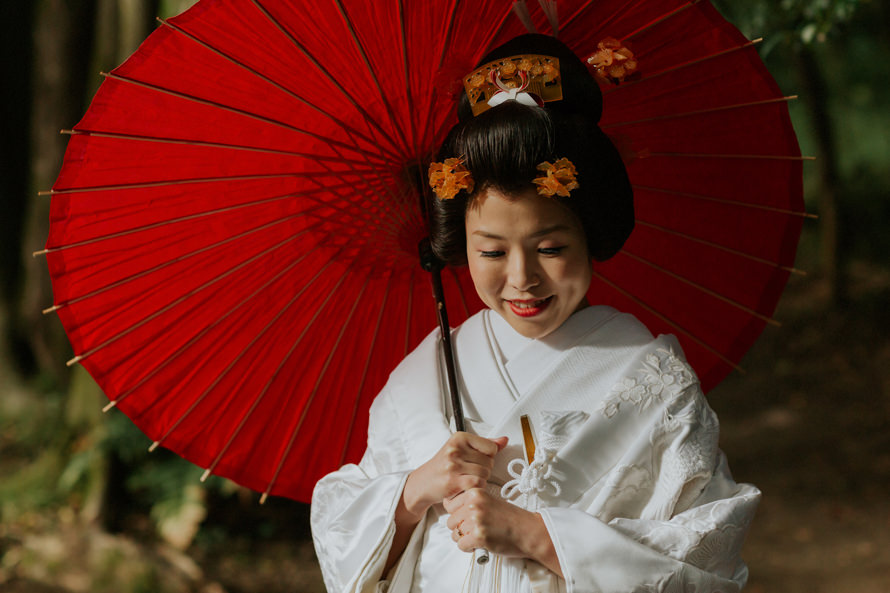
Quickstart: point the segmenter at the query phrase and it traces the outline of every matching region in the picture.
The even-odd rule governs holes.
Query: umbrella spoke
[[[371,175],[375,177],[388,192],[391,200],[386,201],[375,186],[368,184],[369,192],[375,197],[371,201],[378,216],[376,222],[386,221],[388,226],[389,234],[393,237],[397,237],[397,229],[406,223],[406,220],[402,209],[394,206],[399,202],[390,185],[383,182],[377,169],[372,169]],[[352,192],[348,195],[354,199],[350,200],[345,196],[340,196],[347,204],[354,205],[357,201],[356,192]],[[333,148],[337,154],[341,154],[337,148]],[[361,174],[353,170],[350,170],[356,175]],[[393,214],[397,215],[395,217],[391,216]]]
[[[42,255],[101,242],[107,240],[116,239],[126,236],[178,223],[196,220],[219,214],[224,214],[251,207],[266,205],[279,201],[303,196],[301,194],[288,194],[261,200],[215,209],[139,226],[109,234],[94,237],[71,243],[51,247],[36,253]],[[281,220],[288,220],[311,214],[321,208],[316,207],[295,213]],[[282,221],[275,221],[260,228],[267,228]],[[247,233],[232,237],[237,238]]]
[[[210,287],[232,274],[268,254],[282,247],[298,237],[293,235],[242,262],[230,268],[218,276],[193,289],[136,323],[128,327],[85,352],[76,356],[67,362],[66,366],[72,366],[111,344],[166,312],[193,296]]]
[[[769,267],[776,268],[797,275],[807,275],[804,271],[793,267],[785,266],[773,261],[766,259],[723,245],[674,230],[655,224],[646,222],[637,218],[636,224],[657,230],[661,232],[675,236],[735,255],[764,265]]]
[[[102,409],[105,413],[137,390],[176,359],[181,354],[187,350],[216,327],[242,307],[247,304],[303,261],[310,255],[319,249],[318,245],[301,255],[254,291],[214,320],[211,324],[207,325],[136,383],[120,394]],[[152,450],[160,444],[160,440],[152,444]]]
[[[385,141],[390,141],[390,135],[377,123],[375,118],[366,111],[360,104],[332,75],[321,63],[318,59],[307,50],[305,46],[296,39],[293,34],[279,23],[258,0],[251,1],[263,15],[280,31],[284,34],[289,41],[306,59],[310,61],[320,74],[333,84],[342,95],[362,116],[366,124],[377,130]],[[404,155],[400,155],[397,160],[404,160]]]
[[[452,266],[448,266],[447,268],[452,276],[455,283],[459,290],[458,291],[459,296],[465,318],[469,318],[471,314],[468,306],[463,288],[461,284],[460,277]]]
[[[328,304],[346,278],[346,275],[341,275],[333,289],[329,291],[327,295],[316,310],[315,313],[286,353],[281,359],[277,367],[265,385],[243,417],[235,430],[230,436],[210,468],[205,471],[205,478],[211,473],[231,444],[237,437],[243,427],[253,412],[268,392],[272,384],[308,331]],[[227,373],[247,350],[256,340],[273,326],[275,321],[294,304],[307,287],[320,277],[321,273],[335,260],[335,255],[287,304],[239,356],[236,360],[231,363],[225,372]],[[264,501],[278,474],[277,470],[261,502]],[[290,443],[292,443],[294,436],[292,436]]]
[[[161,445],[186,417],[190,415],[215,387],[231,370],[238,363],[254,344],[258,342],[276,323],[299,298],[323,273],[334,261],[334,257],[324,266],[307,282],[301,288],[251,340],[214,380],[196,399],[189,407],[166,432],[163,436],[152,444],[152,450]],[[224,451],[235,437],[259,402],[268,387],[268,383],[259,397],[255,399],[252,405],[243,418],[223,450]],[[208,469],[202,477],[203,481],[212,472]]]
[[[409,289],[408,294],[408,298],[406,310],[406,316],[404,348],[401,358],[404,358],[410,351],[410,341],[413,301],[414,291]],[[413,288],[416,274],[416,270],[411,269],[408,286]]]
[[[623,6],[617,6],[615,11],[611,13],[608,17],[597,20],[597,29],[604,32],[617,18],[623,15],[633,7],[625,5]],[[585,11],[596,4],[596,0],[585,0],[585,2],[578,7],[568,18],[564,19],[561,25],[561,30],[567,30],[575,20],[581,17]],[[636,4],[643,4],[648,0],[639,0]],[[700,0],[692,0],[693,4]]]
[[[699,291],[738,309],[769,324],[778,327],[782,325],[774,319],[764,315],[732,299],[707,288],[681,275],[671,271],[647,259],[633,253],[626,249],[624,249],[620,252],[627,256],[683,283]]]
[[[316,203],[330,208],[339,212],[343,216],[336,220],[328,220],[328,222],[341,227],[346,231],[353,230],[345,222],[350,221],[358,221],[360,225],[366,225],[381,230],[385,236],[397,243],[399,236],[399,227],[392,219],[391,213],[395,212],[399,214],[398,219],[403,220],[401,209],[395,208],[386,209],[386,204],[381,204],[382,200],[370,200],[372,211],[378,215],[373,217],[364,207],[364,203],[360,203],[362,196],[353,191],[346,193],[338,193],[340,192],[354,189],[353,184],[345,183],[336,187],[337,191],[331,194],[337,201],[320,201],[314,198],[308,198]],[[377,195],[376,191],[372,192]]]
[[[242,239],[259,232],[265,231],[277,225],[299,219],[305,213],[300,213],[271,222],[205,246],[164,262],[138,273],[126,277],[88,292],[55,304],[51,308],[44,310],[44,313],[51,313],[64,307],[73,305],[113,289],[118,288],[138,279],[160,271],[167,267],[184,261]],[[288,238],[289,241],[295,239],[316,229],[313,225]]]
[[[689,2],[659,17],[650,22],[645,24],[632,32],[624,36],[623,40],[628,40],[646,31],[692,7],[701,0],[690,0]]]
[[[724,154],[700,153],[663,152],[649,152],[646,156],[654,156],[703,159],[707,158],[718,159],[744,159],[767,160],[792,161],[806,161],[815,160],[815,157],[794,155],[744,154]]]
[[[616,122],[601,125],[600,127],[605,130],[646,123],[651,123],[655,122],[714,113],[738,109],[757,107],[792,101],[797,99],[798,95],[794,95],[762,100],[721,106],[711,108],[679,113],[675,113],[656,116],[641,119]]]
[[[334,0],[346,27],[349,32],[354,44],[372,79],[377,89],[380,98],[395,130],[400,138],[404,149],[408,149],[409,143],[404,134],[401,126],[393,111],[390,102],[386,100],[387,96],[383,90],[377,75],[370,62],[366,49],[360,41],[357,35],[353,24],[345,10],[341,0]]]
[[[446,55],[446,48],[449,47],[453,33],[457,14],[457,6],[461,0],[453,0],[447,15],[447,23],[444,28],[445,33],[442,37],[441,42],[436,53],[439,57],[439,61],[434,71],[439,72],[443,67]],[[431,134],[434,120],[433,116],[436,105],[436,101],[432,99],[441,90],[436,88],[435,85],[431,85],[429,93],[426,98],[427,108],[424,119],[423,136],[420,142],[420,147],[426,147],[430,146],[434,138]],[[423,160],[432,160],[432,155],[421,155],[419,148],[416,153],[422,158],[429,156],[430,158]]]
[[[129,134],[116,133],[78,129],[73,130],[63,130],[62,134],[75,135],[82,135],[101,138],[141,141],[212,148],[222,148],[247,151],[265,154],[273,154],[300,157],[320,162],[330,162],[348,164],[368,164],[370,170],[370,163],[367,158],[363,160],[347,159],[338,151],[338,157],[294,151],[289,151],[235,144],[231,144],[215,142]]]
[[[325,137],[313,132],[268,117],[191,95],[112,73],[103,73],[104,77],[160,93],[176,97],[181,99],[249,118],[308,136],[325,144],[337,145],[347,149],[356,150],[354,147],[329,137]]]
[[[403,76],[408,107],[408,113],[412,114],[416,113],[414,103],[413,95],[410,82],[411,78],[409,66],[409,57],[406,38],[407,34],[404,11],[404,0],[400,0],[398,4],[398,13],[402,56]],[[415,119],[412,117],[407,119],[410,127],[409,132],[409,136],[413,142],[411,149],[411,154],[419,154],[418,139],[419,141]]]
[[[593,275],[600,280],[633,302],[642,309],[653,315],[672,328],[700,346],[729,366],[739,372],[745,372],[740,366],[734,363],[717,350],[700,339],[673,321],[638,298],[594,270]]]
[[[135,183],[59,189],[38,192],[38,195],[49,195],[53,196],[100,191],[117,191],[131,189],[151,188],[178,185],[204,183],[216,182],[278,179],[307,178],[311,180],[318,176],[318,172],[303,172],[299,173],[285,173],[250,175],[195,178]]]
[[[773,207],[766,205],[714,197],[663,188],[633,184],[633,189],[686,197],[698,200],[708,201],[743,208],[747,208],[772,212],[780,214],[798,217],[815,219],[818,216],[802,211],[797,211]]]
[[[354,396],[352,399],[353,403],[347,429],[345,434],[351,435],[357,416],[368,373],[370,368],[371,356],[375,351],[377,340],[380,334],[383,316],[390,293],[393,277],[391,274],[387,280],[386,288],[383,293],[383,300],[381,304],[378,308],[378,313],[367,354],[363,358],[365,362],[363,366],[360,380]],[[345,462],[345,460],[349,446],[349,438],[346,438],[341,453],[339,464],[341,467]]]
[[[288,444],[277,462],[277,467],[261,499],[261,503],[265,501],[272,489],[299,433],[309,409],[313,403],[319,387],[336,352],[347,328],[355,313],[369,283],[371,277],[367,277],[346,318],[335,341],[328,354],[314,386],[304,406],[299,419],[291,434]],[[268,388],[283,365],[290,356],[305,333],[315,320],[314,317],[304,330],[303,334],[285,358],[267,385]],[[215,461],[214,465],[218,463],[231,443],[231,439],[223,449]],[[345,278],[345,274],[332,293],[338,288]],[[326,306],[327,302],[322,305],[316,315]]]
[[[604,98],[613,94],[618,91],[625,90],[629,88],[633,88],[637,85],[645,81],[649,81],[658,77],[700,64],[736,52],[748,49],[763,41],[761,37],[737,46],[732,47],[709,54],[703,56],[696,59],[681,63],[666,69],[640,77],[638,79],[626,81],[619,85],[611,87],[602,91]]]
[[[284,86],[209,44],[165,19],[158,19],[162,24],[183,35],[230,62],[248,72],[252,75],[274,86],[307,107],[316,111],[329,119],[351,136],[357,136],[367,143],[375,145],[387,154],[391,159],[398,160],[398,155],[381,145],[378,141],[367,136],[333,115],[322,109],[318,105],[303,98]]]

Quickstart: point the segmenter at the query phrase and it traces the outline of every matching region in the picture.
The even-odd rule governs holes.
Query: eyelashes
[[[560,254],[565,250],[566,246],[559,246],[557,247],[538,248],[537,252],[542,255],[549,256],[555,256]],[[480,250],[479,253],[482,258],[495,259],[504,256],[506,252],[499,250]]]

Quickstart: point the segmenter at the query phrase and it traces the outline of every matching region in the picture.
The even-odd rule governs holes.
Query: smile
[[[519,300],[508,300],[511,311],[518,316],[523,317],[532,317],[537,315],[544,311],[549,305],[553,297],[551,296],[543,299]]]

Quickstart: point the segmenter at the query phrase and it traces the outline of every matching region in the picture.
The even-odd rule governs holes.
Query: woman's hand
[[[430,506],[447,500],[467,490],[484,487],[490,475],[496,453],[506,446],[507,437],[489,439],[464,432],[455,432],[432,458],[412,472],[407,479],[403,495],[403,499],[406,509],[413,515],[421,517]]]
[[[449,439],[431,459],[409,474],[395,513],[396,530],[385,566],[384,575],[394,565],[404,550],[414,529],[430,506],[444,501],[468,489],[484,487],[492,469],[495,454],[506,446],[507,438],[489,439],[463,432],[456,432]]]
[[[531,512],[492,495],[480,488],[472,488],[443,503],[446,511],[450,514],[447,525],[452,531],[452,537],[460,549],[467,552],[480,548],[508,557],[520,557],[533,559],[558,575],[563,576],[552,541],[540,514]]]

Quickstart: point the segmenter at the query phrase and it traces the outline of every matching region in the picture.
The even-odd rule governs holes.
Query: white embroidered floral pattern
[[[643,411],[656,402],[671,401],[690,385],[697,383],[697,378],[686,362],[676,356],[672,348],[661,348],[652,353],[648,354],[635,377],[625,377],[614,386],[607,397],[601,402],[598,411],[608,418],[615,416],[619,411],[622,403],[628,403],[637,406],[639,411]]]

